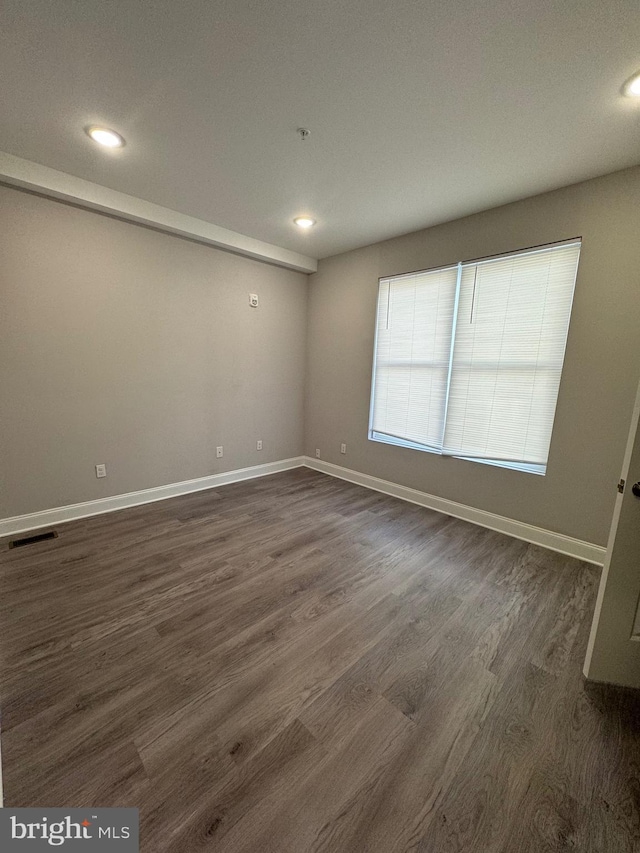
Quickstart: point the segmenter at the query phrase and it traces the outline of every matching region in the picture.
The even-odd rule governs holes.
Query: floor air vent
[[[57,538],[58,534],[54,531],[51,531],[43,533],[37,534],[17,539],[11,540],[9,543],[9,548],[13,548],[25,546],[52,539]]]

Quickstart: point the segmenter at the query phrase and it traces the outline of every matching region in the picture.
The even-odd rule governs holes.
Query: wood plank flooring
[[[138,806],[141,814],[141,849],[147,853],[404,853],[520,853],[564,850],[621,853],[640,852],[640,702],[633,692],[584,684],[581,671],[600,572],[595,567],[305,469],[298,470],[60,526],[58,539],[12,550],[0,541],[0,698],[6,806]]]

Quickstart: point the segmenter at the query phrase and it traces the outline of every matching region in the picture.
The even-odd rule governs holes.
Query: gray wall
[[[312,456],[318,446],[325,460],[462,503],[602,545],[606,541],[640,366],[640,168],[635,168],[324,260],[310,282],[308,308],[306,276],[0,186],[0,518],[160,485],[298,455],[305,449]],[[367,432],[372,355],[378,277],[582,235],[583,249],[547,476],[541,477],[369,442]],[[97,481],[92,466],[105,461],[109,477]],[[260,309],[248,307],[248,292],[259,292]],[[226,447],[223,460],[214,458],[217,444]],[[257,438],[264,439],[264,451],[254,450]],[[342,441],[349,445],[346,457],[338,452]]]
[[[321,261],[318,273],[311,277],[308,323],[308,365],[306,392],[306,453],[312,456],[319,447],[324,460],[481,509],[601,545],[606,544],[640,368],[640,168],[634,168]],[[583,245],[547,474],[543,477],[371,442],[367,437],[372,358],[378,277],[436,266],[582,235]],[[346,457],[339,452],[341,441],[349,445]]]
[[[306,276],[0,186],[0,518],[156,486],[298,455],[303,452],[303,397],[307,287]],[[109,477],[97,481],[93,465],[106,462]],[[249,308],[248,292],[259,293],[260,308]],[[215,445],[224,445],[224,459],[215,459]],[[258,438],[264,441],[264,451],[255,451]]]

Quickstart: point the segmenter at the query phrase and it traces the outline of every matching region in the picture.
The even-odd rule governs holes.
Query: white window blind
[[[457,277],[457,267],[381,280],[379,291],[374,389],[372,411],[372,428],[383,438],[401,440],[431,449],[439,449],[442,443]]]
[[[576,241],[443,269],[383,279],[380,283],[369,438],[541,473],[545,472],[567,337],[580,244]]]

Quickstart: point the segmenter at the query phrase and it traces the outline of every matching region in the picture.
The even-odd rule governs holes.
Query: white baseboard
[[[590,563],[603,565],[607,548],[515,520],[436,496],[310,457],[305,457],[304,463],[307,467],[394,497],[465,520],[470,522]]]
[[[603,565],[606,551],[603,547],[420,491],[310,457],[296,457],[288,459],[231,471],[158,487],[51,509],[0,520],[0,536],[5,536],[170,498],[241,481],[260,477],[304,466],[397,498],[462,519],[467,521],[597,565]]]
[[[4,536],[53,525],[174,497],[241,481],[265,476],[303,466],[306,462],[303,456],[240,469],[181,482],[80,503],[13,517],[0,520],[0,536]]]

